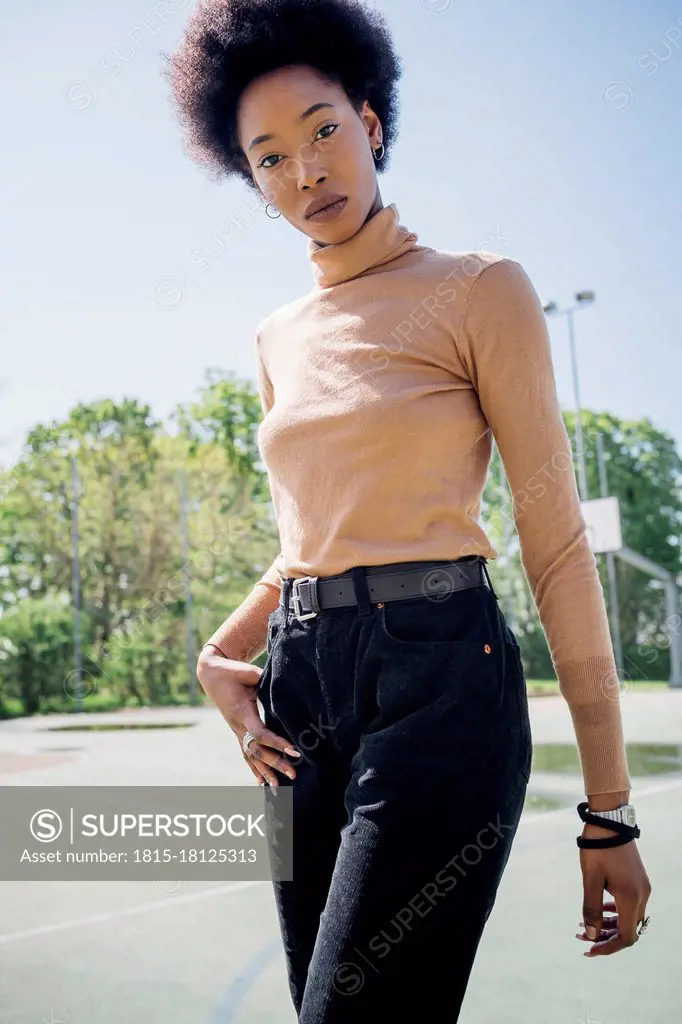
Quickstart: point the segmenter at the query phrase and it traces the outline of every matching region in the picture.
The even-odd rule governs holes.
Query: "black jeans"
[[[301,750],[295,781],[277,773],[282,785],[294,786],[294,881],[273,883],[292,996],[301,1024],[348,1022],[457,1021],[479,941],[490,914],[521,815],[529,777],[532,747],[525,682],[518,642],[506,622],[494,591],[488,585],[457,591],[442,599],[430,595],[370,605],[366,595],[360,606],[323,610],[315,618],[299,621],[293,615],[290,578],[283,581],[281,606],[270,615],[267,659],[258,689],[266,725]]]

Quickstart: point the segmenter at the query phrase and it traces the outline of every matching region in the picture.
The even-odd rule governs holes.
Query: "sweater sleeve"
[[[244,600],[216,630],[203,646],[213,645],[228,659],[250,663],[266,649],[269,615],[279,606],[281,587],[281,573],[283,569],[283,558],[281,550]],[[256,340],[258,389],[264,415],[274,404],[274,391],[261,357],[260,346]]]
[[[529,278],[520,263],[504,257],[485,266],[473,283],[461,315],[457,345],[483,413],[498,446],[512,494],[514,520],[519,537],[522,564],[545,633],[562,694],[571,711],[587,796],[630,789],[619,698],[620,688],[608,624],[605,602],[594,554],[590,548],[575,477],[571,447],[558,400],[548,331],[542,304]]]
[[[219,627],[204,644],[214,646],[228,659],[244,662],[251,662],[263,652],[266,647],[269,615],[279,606],[280,590],[278,564],[281,557],[280,552],[271,565],[257,582],[245,599]]]

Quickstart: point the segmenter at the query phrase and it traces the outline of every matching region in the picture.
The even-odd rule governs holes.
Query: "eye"
[[[339,127],[339,123],[330,123],[322,126],[318,131],[318,135],[327,129],[331,129],[330,133],[321,137],[325,138],[329,138],[334,131]]]
[[[339,123],[329,123],[320,127],[316,135],[316,140],[321,136],[322,139],[329,139],[339,126]],[[280,158],[275,154],[268,154],[257,164],[258,168],[273,168],[280,162]],[[276,160],[278,163],[265,163],[270,160]],[[321,135],[321,133],[326,131],[329,130],[327,134]]]
[[[269,154],[261,160],[258,164],[258,168],[270,168],[276,166],[276,164],[266,164],[265,161],[270,159],[276,157],[276,154]]]

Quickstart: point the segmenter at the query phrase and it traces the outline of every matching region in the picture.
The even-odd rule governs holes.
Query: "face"
[[[381,144],[381,124],[366,100],[359,112],[353,107],[342,87],[328,81],[314,69],[304,65],[291,65],[257,77],[241,95],[237,116],[239,143],[248,162],[255,183],[265,198],[295,227],[321,244],[330,244],[349,239],[381,206],[373,150]],[[315,202],[330,201],[343,196],[346,200],[322,220],[308,216],[308,207]]]

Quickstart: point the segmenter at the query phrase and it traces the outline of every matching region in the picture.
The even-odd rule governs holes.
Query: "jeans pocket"
[[[377,608],[377,618],[381,635],[386,644],[394,648],[418,648],[424,645],[433,648],[447,648],[469,643],[492,644],[494,629],[486,603],[486,587],[474,587],[450,593],[439,599],[426,595],[407,599],[388,601]]]
[[[460,708],[454,716],[463,725],[468,721],[486,722],[491,729],[498,713],[501,672],[501,652],[498,644],[488,644],[480,641],[463,640],[446,642],[383,643],[376,689],[378,712],[377,724],[380,728],[402,720],[431,715],[452,708]],[[450,720],[442,725],[448,729],[454,723]]]
[[[270,705],[270,683],[272,672],[272,656],[268,654],[256,687],[256,696],[258,700],[264,708],[269,709]]]
[[[278,607],[272,611],[268,617],[268,624],[266,646],[266,651],[269,656],[272,652],[273,647],[281,622],[280,617],[281,609]]]

